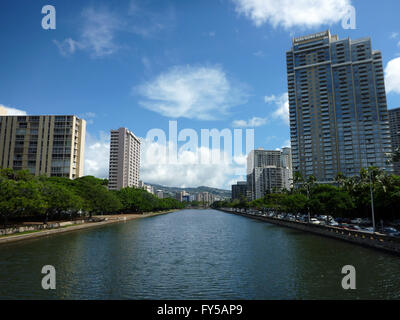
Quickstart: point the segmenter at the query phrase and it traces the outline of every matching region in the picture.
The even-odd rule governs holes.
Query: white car
[[[311,220],[311,223],[316,224],[321,224],[321,220],[320,222],[319,220],[315,218],[311,218],[310,222]]]

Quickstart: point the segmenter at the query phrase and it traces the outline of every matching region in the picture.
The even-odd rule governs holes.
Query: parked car
[[[362,220],[361,218],[358,218],[351,220],[351,223],[355,224],[359,224],[363,221]]]
[[[369,218],[365,218],[361,220],[361,224],[366,225],[371,225],[372,223],[372,222]]]
[[[400,236],[400,232],[396,229],[392,227],[387,227],[383,229],[384,233],[385,233],[391,236],[396,236],[396,237]]]
[[[368,228],[364,228],[364,232],[366,232],[373,233],[374,231],[373,227],[366,227]]]
[[[320,222],[319,220],[315,218],[311,218],[310,222],[314,224],[321,224],[321,220]]]
[[[345,223],[341,223],[340,226],[341,227],[344,229],[348,230],[352,230],[352,226],[349,224]]]

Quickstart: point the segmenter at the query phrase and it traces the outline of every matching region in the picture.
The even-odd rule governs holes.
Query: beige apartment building
[[[5,110],[0,110],[0,168],[10,168],[16,170],[26,169],[36,176],[42,175],[51,176],[66,177],[72,179],[83,176],[85,135],[86,131],[86,121],[73,115],[46,115],[34,116],[30,115],[8,116]]]
[[[141,141],[132,132],[125,128],[121,128],[117,130],[111,130],[110,150],[109,173],[109,183],[108,188],[111,190],[120,190],[121,188],[132,187],[139,187],[140,165],[140,147]]]

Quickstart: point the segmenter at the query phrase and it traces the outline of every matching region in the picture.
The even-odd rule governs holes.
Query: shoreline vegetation
[[[181,209],[173,209],[169,210],[154,212],[149,212],[142,214],[131,214],[109,215],[94,216],[95,222],[86,221],[80,224],[73,224],[50,229],[29,231],[0,236],[0,245],[2,244],[37,238],[51,235],[70,232],[75,231],[83,230],[95,227],[98,227],[121,222],[126,222],[132,220],[147,218],[179,211]]]
[[[158,212],[167,212],[178,209],[182,209],[186,206],[177,200],[172,198],[161,199],[143,189],[129,187],[116,191],[107,189],[108,180],[87,176],[72,180],[60,177],[35,176],[25,170],[15,171],[11,169],[0,169],[0,236],[6,236],[25,232],[33,234],[35,231],[51,233],[57,228],[68,226],[68,228],[79,227],[74,224],[83,224],[99,222],[101,220],[114,221],[123,215],[125,221],[135,216],[139,217],[153,215]]]
[[[312,217],[318,215],[333,216],[336,218],[371,218],[371,194],[373,198],[373,204],[376,222],[400,220],[400,176],[389,174],[378,168],[372,167],[367,169],[362,169],[359,176],[347,177],[342,174],[337,175],[334,184],[319,184],[315,177],[311,176],[306,179],[297,172],[294,176],[294,187],[290,190],[277,190],[271,193],[267,193],[263,198],[249,202],[244,196],[239,200],[215,202],[212,207],[217,209],[222,208],[230,208],[264,210],[265,209],[284,214],[289,213],[298,215],[311,213]]]

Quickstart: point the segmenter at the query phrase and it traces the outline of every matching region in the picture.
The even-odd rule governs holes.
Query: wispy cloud
[[[111,12],[105,8],[96,9],[94,8],[88,8],[83,11],[82,15],[86,22],[83,29],[82,40],[83,45],[89,48],[94,56],[99,57],[106,55],[109,55],[117,51],[119,48],[115,41],[115,32],[121,29],[123,25],[120,20],[117,14]]]
[[[27,115],[27,113],[26,111],[14,108],[2,105],[1,103],[0,105],[0,115]]]
[[[128,23],[126,27],[126,31],[139,35],[143,37],[153,37],[162,31],[169,29],[173,27],[175,23],[175,11],[173,7],[169,6],[167,8],[156,11],[146,8],[144,3],[136,0],[131,0],[129,6],[128,13],[129,21],[135,21],[131,23]]]
[[[267,104],[273,104],[276,106],[276,110],[272,113],[273,118],[278,118],[282,120],[288,125],[289,125],[289,111],[288,92],[284,93],[279,96],[272,95],[270,96],[266,96],[264,99]]]
[[[268,23],[275,27],[282,26],[287,29],[294,27],[302,27],[309,28],[318,27],[325,24],[332,24],[341,21],[347,14],[351,4],[351,0],[284,0],[280,1],[272,0],[232,0],[236,6],[236,11],[241,14],[252,20],[255,25],[258,26]]]
[[[77,49],[82,49],[85,47],[80,43],[70,38],[68,38],[62,41],[54,40],[53,41],[56,45],[58,48],[60,53],[64,56],[66,56],[71,55],[75,53]]]
[[[237,128],[258,127],[262,126],[266,124],[268,120],[267,118],[253,117],[254,118],[247,120],[249,121],[243,120],[237,120],[233,121],[232,126]]]
[[[140,101],[141,106],[167,117],[174,118],[187,118],[205,120],[214,120],[220,118],[220,116],[228,114],[230,109],[247,101],[247,95],[245,87],[228,78],[227,74],[218,66],[176,66],[159,75],[154,79],[140,86],[134,88],[134,91],[145,99]]]
[[[128,34],[133,34],[145,37],[153,36],[166,29],[172,25],[175,18],[174,11],[171,7],[159,12],[154,12],[137,5],[136,1],[131,1],[129,7],[124,12],[111,10],[110,8],[103,6],[93,6],[83,9],[80,16],[82,23],[77,25],[79,34],[75,39],[69,37],[61,41],[57,40],[53,41],[63,56],[71,55],[80,50],[86,51],[94,58],[99,58],[111,55],[119,51],[125,45],[118,42],[118,36],[123,33]]]
[[[94,118],[98,117],[97,116],[96,113],[92,112],[86,112],[78,115],[80,119],[81,118],[84,119],[89,124],[93,124],[94,122]]]
[[[65,56],[73,54],[78,50],[84,50],[90,53],[91,57],[103,57],[114,53],[119,50],[119,46],[115,40],[115,33],[122,28],[123,24],[119,16],[108,9],[104,7],[99,8],[91,7],[87,7],[81,13],[81,20],[85,22],[80,28],[80,35],[77,41],[76,39],[68,38],[62,41],[54,40],[54,42],[58,48],[61,54]]]

